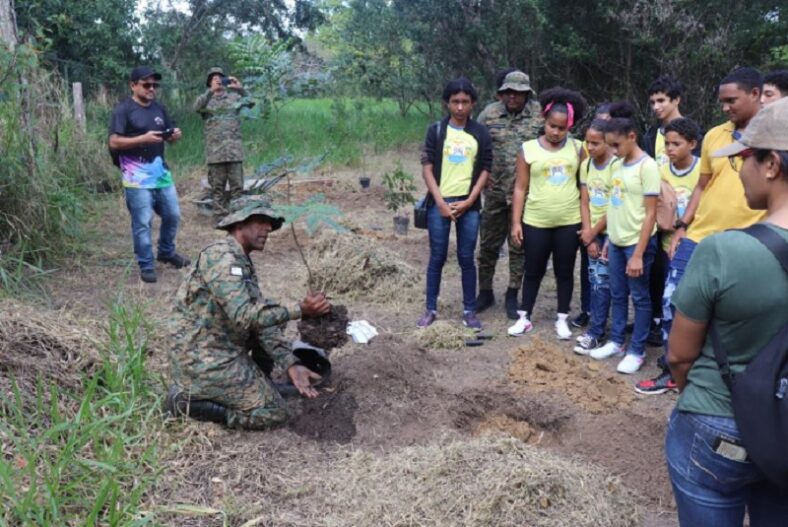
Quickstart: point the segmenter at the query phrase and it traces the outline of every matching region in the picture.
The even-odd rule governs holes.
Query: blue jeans
[[[478,236],[480,221],[480,212],[476,210],[468,210],[457,219],[456,224],[457,248],[457,257],[461,272],[461,277],[463,296],[463,307],[465,311],[476,311],[476,285],[477,275],[474,254]],[[441,216],[437,206],[433,205],[428,209],[427,216],[430,251],[430,256],[427,271],[426,298],[426,306],[427,310],[437,311],[437,304],[443,267],[447,258],[452,221]],[[459,201],[465,198],[444,198],[447,203]]]
[[[651,310],[649,286],[649,274],[656,250],[656,240],[653,235],[649,240],[643,255],[643,273],[638,278],[631,278],[626,275],[627,262],[634,252],[636,245],[622,247],[609,243],[608,255],[612,308],[611,341],[622,346],[625,342],[625,337],[628,309],[628,298],[631,293],[635,314],[634,328],[627,352],[641,356],[645,355],[645,345],[650,327],[651,317]]]
[[[590,285],[590,304],[591,322],[588,334],[598,339],[604,335],[611,303],[611,294],[610,290],[608,262],[600,258],[593,258],[589,257],[588,278]],[[607,239],[607,235],[600,235],[595,239],[601,253],[604,244]]]
[[[672,324],[673,317],[675,313],[675,308],[671,303],[672,296],[682,277],[690,260],[692,254],[697,246],[697,243],[685,237],[678,244],[675,255],[670,262],[666,279],[665,284],[662,302],[663,309],[662,320],[662,330],[664,345],[664,353],[658,360],[658,365],[665,371],[669,371],[666,359],[668,352],[668,339]]]
[[[131,216],[131,227],[133,239],[134,251],[140,269],[154,269],[154,259],[152,245],[151,225],[154,212],[160,216],[161,222],[158,246],[158,257],[171,257],[175,252],[175,238],[179,223],[180,215],[177,193],[174,185],[166,188],[152,189],[124,188],[126,204]]]
[[[677,506],[680,525],[684,527],[742,527],[746,506],[749,514],[751,527],[788,526],[788,492],[782,491],[768,481],[752,462],[732,460],[715,452],[715,444],[718,438],[741,443],[735,420],[731,418],[696,414],[674,410],[670,418],[665,444],[666,460]]]

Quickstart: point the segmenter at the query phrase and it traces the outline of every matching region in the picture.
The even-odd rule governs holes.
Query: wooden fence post
[[[74,119],[79,130],[86,133],[86,116],[81,82],[74,82],[72,85],[73,97]]]

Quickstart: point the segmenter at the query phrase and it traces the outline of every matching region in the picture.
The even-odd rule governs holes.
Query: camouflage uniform
[[[478,259],[479,290],[491,290],[497,261],[502,244],[507,240],[509,249],[509,288],[519,289],[522,283],[524,263],[524,254],[522,246],[515,246],[509,237],[511,222],[511,207],[515,176],[515,167],[517,155],[523,142],[536,138],[543,125],[540,104],[531,96],[520,113],[514,114],[509,113],[504,103],[499,101],[486,106],[477,120],[487,126],[493,142],[494,154],[490,188],[482,193],[484,197],[480,231],[480,249]]]
[[[197,98],[194,104],[194,110],[202,115],[204,122],[204,137],[206,161],[208,165],[208,180],[211,187],[214,209],[217,214],[223,214],[229,201],[241,196],[243,189],[243,143],[241,133],[241,124],[239,114],[242,108],[254,106],[254,102],[248,101],[245,90],[226,87],[222,93],[216,94],[209,89]],[[209,71],[209,78],[214,74],[221,74],[221,70],[216,68]],[[225,186],[229,183],[229,198],[225,198]]]
[[[285,370],[297,362],[284,335],[286,323],[301,317],[300,306],[285,307],[263,297],[253,263],[233,236],[228,235],[224,240],[211,244],[202,251],[177,294],[173,320],[174,344],[169,353],[172,380],[178,388],[192,399],[214,401],[226,407],[226,425],[233,428],[266,429],[283,423],[288,417],[284,401],[267,376],[273,366]],[[236,222],[228,215],[231,224]]]

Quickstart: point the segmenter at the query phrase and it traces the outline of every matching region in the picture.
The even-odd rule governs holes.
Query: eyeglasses
[[[155,82],[141,82],[143,83],[139,83],[143,88],[147,90],[152,88],[157,90],[160,86],[160,84]]]
[[[728,156],[729,161],[731,168],[737,172],[740,170],[740,166],[737,166],[736,161],[737,156],[742,159],[742,163],[743,165],[743,160],[748,158],[752,156],[755,152],[754,148],[748,148],[743,150],[737,154]]]

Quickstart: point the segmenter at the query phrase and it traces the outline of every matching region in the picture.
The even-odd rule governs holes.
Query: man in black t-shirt
[[[130,77],[132,96],[118,104],[113,110],[109,127],[109,146],[122,173],[124,190],[127,207],[130,213],[135,256],[140,267],[140,275],[143,282],[151,283],[157,280],[154,264],[151,229],[151,224],[154,212],[160,216],[161,220],[157,260],[181,268],[190,265],[189,259],[175,252],[175,239],[180,218],[180,213],[176,191],[171,173],[164,159],[164,141],[172,143],[181,138],[181,131],[169,117],[164,107],[154,100],[162,76],[149,67],[141,66],[132,70]]]

